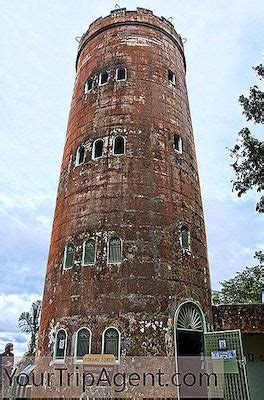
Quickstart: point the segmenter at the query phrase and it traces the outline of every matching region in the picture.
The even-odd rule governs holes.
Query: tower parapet
[[[96,36],[110,29],[114,29],[119,26],[126,27],[132,26],[136,27],[146,27],[153,30],[153,33],[158,32],[162,32],[176,44],[182,52],[184,64],[186,67],[183,45],[182,38],[176,31],[173,24],[167,19],[163,17],[159,17],[153,14],[153,11],[143,8],[138,7],[136,11],[129,11],[124,8],[114,10],[107,16],[103,18],[101,17],[97,19],[90,24],[88,29],[82,36],[79,45],[76,62],[76,68],[77,68],[80,55],[86,44]]]

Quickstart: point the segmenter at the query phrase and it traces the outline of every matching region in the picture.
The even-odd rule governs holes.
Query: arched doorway
[[[204,326],[203,322],[202,313],[200,309],[193,303],[188,303],[181,304],[178,314],[176,324],[177,348],[177,352],[178,356],[196,356],[200,355],[203,351],[203,338]]]
[[[189,373],[192,368],[196,370],[200,368],[202,357],[204,353],[204,333],[206,330],[206,325],[204,315],[200,307],[197,303],[188,300],[180,304],[175,314],[174,327],[175,346],[176,368],[176,372],[181,373],[182,377],[185,373]],[[195,389],[189,387],[186,393],[186,388],[181,389],[181,394],[179,388],[177,395],[179,400],[184,390],[184,397],[190,393],[189,399],[191,399]]]

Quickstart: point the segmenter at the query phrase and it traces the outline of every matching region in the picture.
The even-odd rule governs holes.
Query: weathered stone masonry
[[[170,22],[156,16],[149,10],[137,9],[137,11],[117,11],[92,23],[80,42],[76,65],[77,70],[67,130],[47,268],[38,347],[38,354],[52,355],[55,330],[62,326],[68,333],[67,355],[73,355],[73,334],[82,326],[88,327],[92,332],[91,349],[93,353],[101,353],[102,333],[107,326],[117,327],[121,333],[121,353],[144,355],[148,354],[159,355],[171,352],[173,330],[171,326],[176,308],[188,298],[199,304],[205,315],[207,323],[211,324],[211,296],[206,244],[206,238],[199,180],[185,78],[185,61],[182,41]],[[107,264],[107,240],[114,234],[122,238],[122,261],[118,264]],[[95,266],[82,266],[82,248],[84,240],[90,236],[97,239]],[[74,268],[63,270],[64,249],[69,240],[75,245]],[[182,249],[180,242],[180,230],[183,225],[190,229],[191,251],[187,252]],[[125,138],[125,155],[113,155],[113,139],[120,134]],[[104,142],[102,157],[92,161],[92,145],[96,138],[102,138]],[[175,133],[181,136],[183,148],[182,155],[173,148],[173,137]],[[117,67],[126,67],[128,78],[124,81],[116,81],[115,76]],[[85,147],[84,163],[76,167],[76,152],[81,144]],[[98,86],[98,75],[105,70],[109,73],[109,82],[103,86]],[[85,83],[89,77],[95,77],[94,85],[90,93],[84,94]],[[176,79],[175,85],[168,80],[168,69],[174,72]]]

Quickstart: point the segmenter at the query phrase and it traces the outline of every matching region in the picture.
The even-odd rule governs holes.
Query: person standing
[[[0,354],[0,395],[2,391],[3,375],[3,373],[4,367],[7,372],[8,372],[9,376],[12,372],[12,370],[14,363],[14,357],[13,350],[14,348],[13,343],[7,343],[5,347],[5,351],[4,352]]]

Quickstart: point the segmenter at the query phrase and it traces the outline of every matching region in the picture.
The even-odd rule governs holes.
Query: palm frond
[[[31,333],[33,329],[33,323],[32,318],[29,312],[22,312],[19,318],[18,322],[19,328],[20,328],[22,332],[27,333]]]

